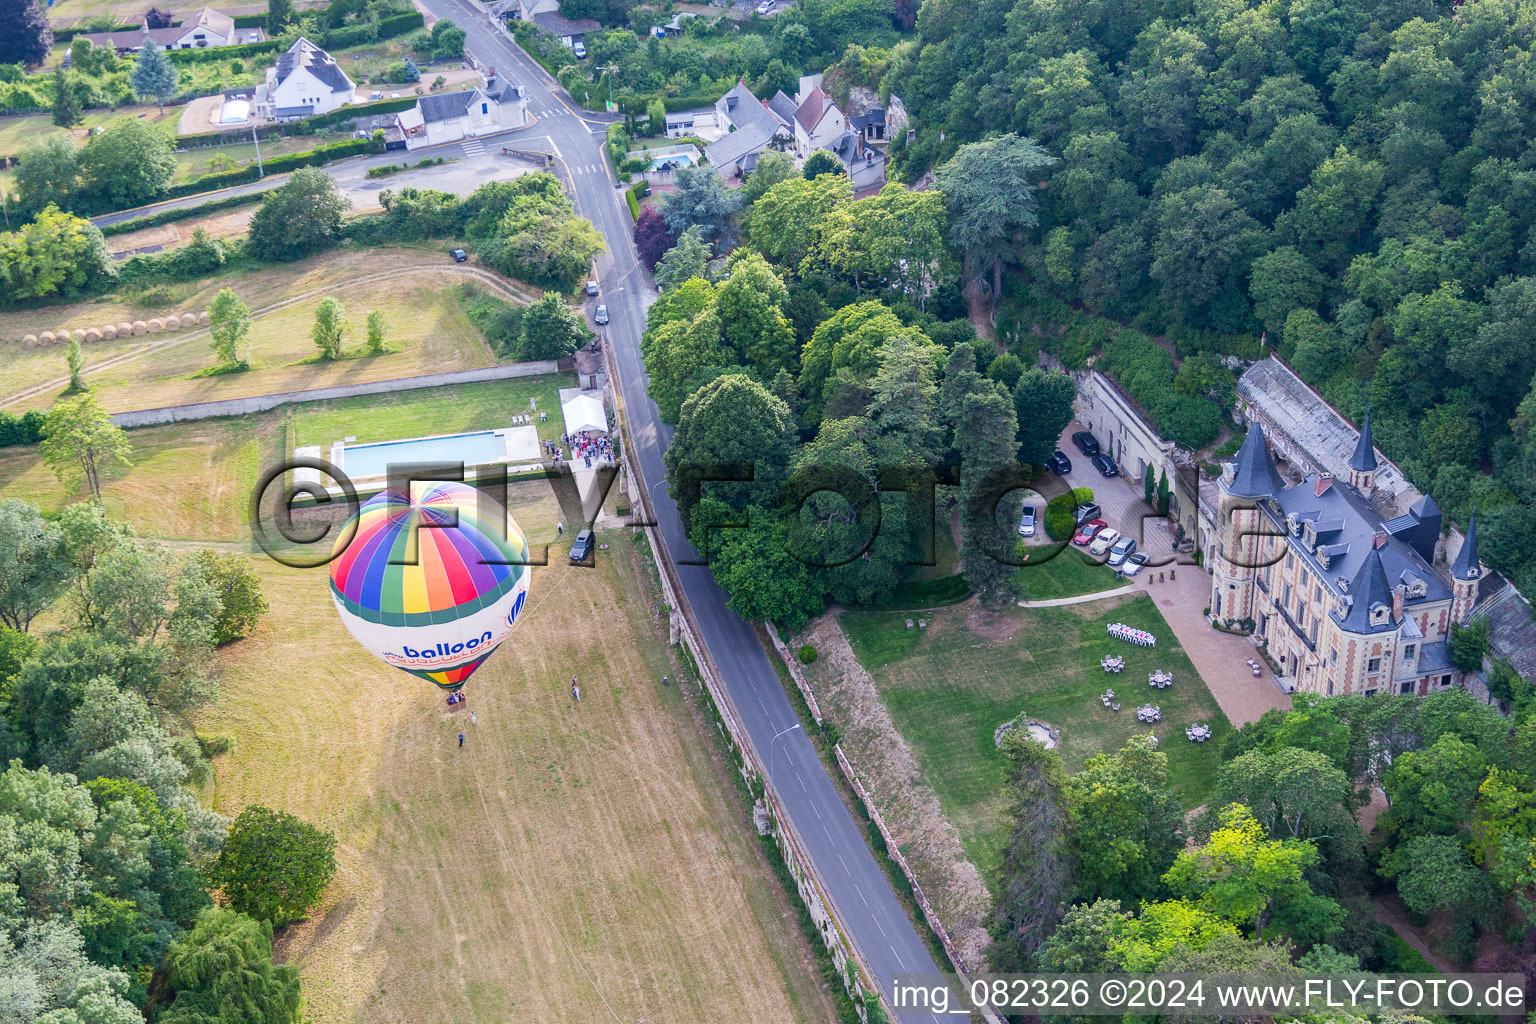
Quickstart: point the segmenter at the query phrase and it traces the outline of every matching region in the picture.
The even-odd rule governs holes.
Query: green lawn
[[[530,412],[529,398],[537,398],[539,409],[550,413],[548,422],[536,423],[542,439],[557,439],[561,433],[558,388],[574,386],[574,378],[563,374],[469,384],[310,403],[295,407],[293,421],[297,445],[325,445],[347,436],[356,436],[361,443],[454,433],[510,426],[513,414]]]
[[[1031,559],[1016,571],[1023,600],[1050,600],[1112,590],[1124,585],[1125,581],[1099,562],[1089,559],[1083,550],[1069,545],[1057,551],[1057,544],[1027,547]]]
[[[972,591],[959,574],[959,555],[945,517],[940,515],[935,534],[935,565],[916,567],[910,577],[896,587],[873,607],[885,610],[917,610],[952,604],[969,597]]]
[[[1069,770],[1076,771],[1095,753],[1119,748],[1131,736],[1149,731],[1136,717],[1134,707],[1147,702],[1162,706],[1163,721],[1153,728],[1168,756],[1175,790],[1187,809],[1207,800],[1219,762],[1217,747],[1230,727],[1149,597],[1138,595],[1111,608],[1098,603],[1058,608],[1004,610],[1000,622],[974,626],[970,606],[934,611],[926,630],[905,630],[903,614],[869,611],[846,611],[839,620],[863,666],[870,672],[900,732],[913,749],[927,783],[933,787],[970,856],[990,881],[996,874],[1006,833],[1003,757],[993,740],[995,728],[1023,713],[1051,724],[1061,732],[1060,751]],[[1117,621],[1154,632],[1163,644],[1149,650],[1107,637],[1106,624]],[[1192,721],[1208,721],[1216,731],[1212,741],[1199,745],[1186,741],[1183,728]],[[1153,669],[1171,670],[1176,680],[1171,688],[1154,692],[1145,680]],[[1111,678],[1098,667],[1105,653],[1125,656],[1125,671]],[[1118,713],[1102,706],[1098,695],[1107,687],[1115,689],[1122,708]]]

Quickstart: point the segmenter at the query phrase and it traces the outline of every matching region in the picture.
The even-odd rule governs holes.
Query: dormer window
[[[1371,620],[1373,624],[1378,624],[1386,622],[1390,613],[1390,608],[1385,605],[1374,605],[1371,611]]]

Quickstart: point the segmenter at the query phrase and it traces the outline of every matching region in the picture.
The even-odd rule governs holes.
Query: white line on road
[[[868,908],[868,902],[864,895],[860,886],[856,884],[854,884],[853,888],[863,904]]]
[[[904,961],[893,945],[890,947],[893,954],[899,963],[905,971],[906,966]]]

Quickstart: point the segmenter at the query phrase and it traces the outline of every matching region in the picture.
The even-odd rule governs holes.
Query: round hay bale
[[[114,340],[117,336],[117,331],[114,325],[108,324],[101,329],[101,335],[103,340]]]
[[[38,337],[32,334],[28,334],[23,337],[21,344],[22,349],[31,349],[37,346],[38,341]]]
[[[158,333],[164,329],[164,321],[160,318],[151,318],[146,325],[149,333]]]
[[[34,345],[39,345],[48,346],[54,343],[55,336],[53,332],[49,331],[44,331],[34,338]]]
[[[135,320],[131,326],[131,331],[134,336],[140,336],[147,332],[148,328],[144,320]]]
[[[70,330],[67,328],[57,328],[54,333],[57,344],[67,342],[70,336]]]
[[[134,332],[134,326],[127,322],[120,322],[116,327],[117,336],[120,338],[126,338],[131,336]]]
[[[73,334],[74,341],[83,342],[87,340],[87,329],[74,329]]]
[[[198,325],[202,326],[206,326],[210,324],[211,320],[209,312],[205,310],[198,317]]]
[[[90,343],[98,342],[102,340],[102,332],[97,328],[89,328],[84,331],[84,338],[85,342]]]
[[[198,321],[197,313],[190,311],[185,311],[180,314],[181,318],[181,324],[183,329],[190,328],[196,326]]]
[[[163,318],[164,329],[170,331],[179,330],[182,326],[179,314],[172,313]]]

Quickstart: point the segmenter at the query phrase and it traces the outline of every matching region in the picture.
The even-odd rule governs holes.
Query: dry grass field
[[[215,805],[226,814],[254,801],[288,809],[337,833],[339,873],[319,913],[280,940],[281,956],[302,969],[309,1014],[316,1023],[406,1021],[695,1024],[710,1020],[825,1021],[833,1014],[781,890],[768,872],[739,798],[683,691],[659,680],[677,670],[650,614],[654,596],[642,585],[646,567],[626,534],[614,533],[593,571],[556,565],[536,570],[528,618],[465,688],[478,720],[447,714],[434,688],[374,661],[353,642],[332,611],[323,570],[293,570],[260,558],[259,570],[273,611],[254,636],[220,655],[221,698],[203,714],[202,729],[236,736],[237,750],[217,761]],[[553,501],[518,502],[516,513],[534,537],[549,532]],[[570,675],[580,676],[583,701],[570,698]]]
[[[380,250],[331,252],[296,264],[273,266],[193,283],[118,294],[67,306],[0,315],[0,407],[14,412],[49,406],[67,383],[63,346],[23,350],[18,341],[23,335],[52,329],[96,326],[180,311],[205,309],[220,288],[231,285],[254,312],[252,371],[199,378],[215,362],[206,328],[87,344],[84,376],[108,411],[123,411],[495,365],[496,358],[466,316],[452,286],[466,275],[443,254],[429,249],[400,247]],[[332,294],[347,306],[352,328],[348,343],[355,350],[365,341],[364,320],[372,309],[383,309],[390,326],[387,339],[395,351],[380,357],[349,358],[330,363],[305,362],[316,350],[309,333],[317,304]]]

